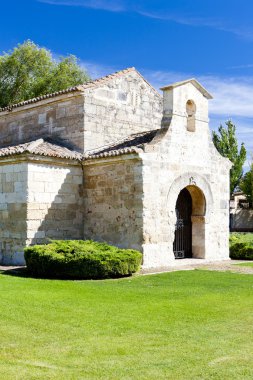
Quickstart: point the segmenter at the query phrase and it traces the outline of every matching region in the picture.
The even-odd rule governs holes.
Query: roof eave
[[[191,78],[189,79],[171,84],[160,88],[161,91],[171,90],[177,87],[190,83],[196,87],[203,95],[205,97],[208,99],[213,99],[213,96],[198,82],[195,78]]]

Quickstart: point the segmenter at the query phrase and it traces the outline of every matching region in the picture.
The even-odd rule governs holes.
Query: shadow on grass
[[[0,270],[0,275],[12,276],[17,277],[28,278],[32,279],[53,280],[75,281],[96,281],[113,280],[117,280],[127,278],[138,275],[138,273],[135,273],[131,275],[125,275],[116,277],[98,278],[80,278],[60,277],[56,277],[44,276],[46,277],[40,276],[36,276],[29,272],[26,267],[20,267],[18,268],[14,268],[2,270]]]
[[[0,274],[3,275],[19,277],[23,277],[32,278],[34,277],[28,272],[26,267],[18,267],[20,268],[15,268],[0,270]]]

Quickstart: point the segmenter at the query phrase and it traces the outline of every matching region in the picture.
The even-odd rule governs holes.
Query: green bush
[[[89,240],[87,241],[67,240],[69,241],[53,241],[49,244],[45,245],[37,245],[28,247],[24,249],[27,269],[31,275],[36,277],[53,278],[88,279],[116,278],[130,275],[138,270],[140,266],[142,257],[141,253],[135,250],[127,249],[121,249],[104,243],[100,243]]]
[[[243,242],[239,243],[236,243],[231,246],[230,247],[230,256],[232,259],[245,260],[253,260],[253,246]]]
[[[230,237],[230,256],[232,259],[245,260],[253,260],[253,234],[249,233],[232,233]]]

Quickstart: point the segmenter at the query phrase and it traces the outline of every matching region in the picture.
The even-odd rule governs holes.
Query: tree
[[[32,41],[28,40],[14,48],[13,50],[0,56],[0,107],[4,107],[25,100],[61,90],[86,82],[90,79],[86,71],[79,66],[76,56],[70,55],[66,57],[61,57],[57,62],[52,56],[50,51],[35,44]]]
[[[246,158],[246,150],[243,142],[239,151],[238,146],[238,142],[236,136],[236,126],[231,122],[233,121],[229,120],[225,123],[227,127],[220,126],[217,133],[213,130],[212,135],[213,142],[216,148],[221,155],[228,158],[233,164],[230,173],[230,193],[232,194],[233,192],[240,183],[243,173],[243,166],[245,162]]]
[[[240,184],[240,188],[246,196],[247,199],[251,208],[253,207],[253,161],[250,166],[250,170],[244,174],[244,175],[241,180]]]

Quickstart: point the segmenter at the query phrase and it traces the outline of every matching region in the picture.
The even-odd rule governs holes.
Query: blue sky
[[[249,152],[253,150],[253,0],[193,0],[135,0],[9,0],[1,2],[0,43],[0,52],[7,51],[26,39],[30,39],[40,45],[48,48],[56,55],[75,54],[94,78],[128,67],[135,66],[156,88],[176,81],[195,76],[215,97],[210,103],[210,126],[214,129],[230,117],[237,125],[239,140],[244,141]]]

